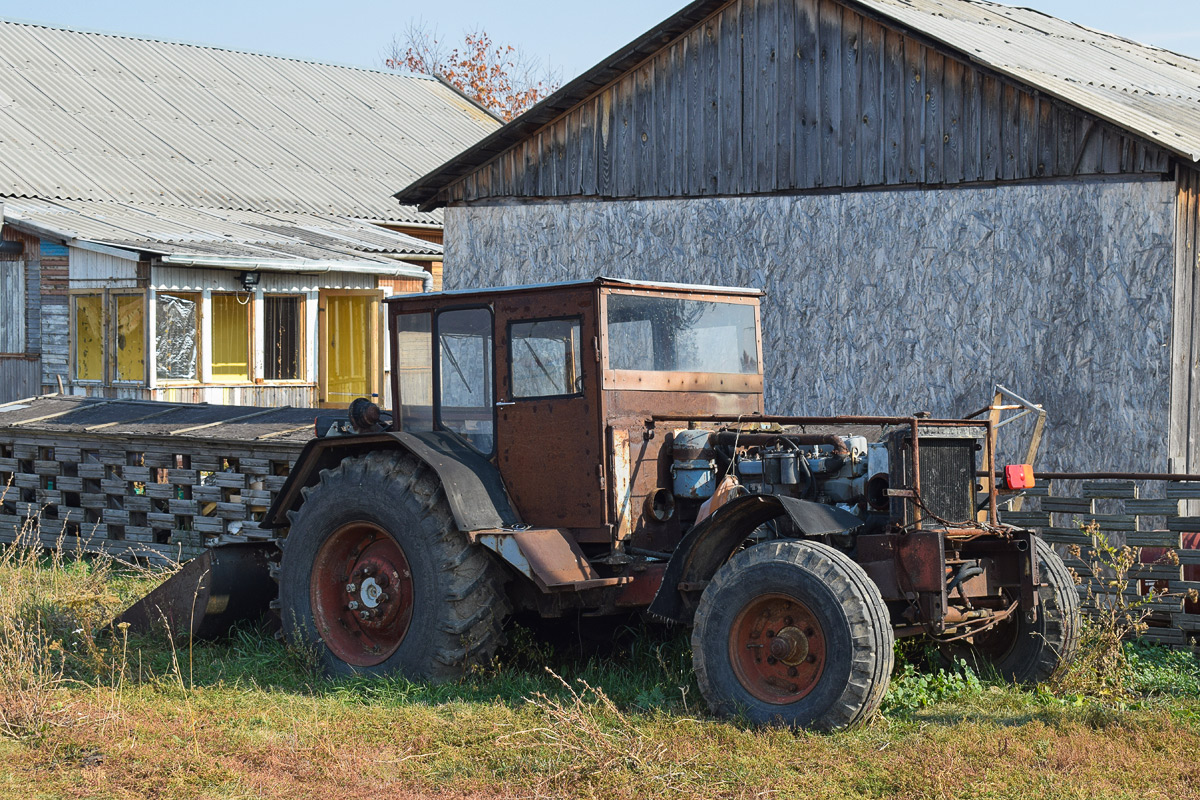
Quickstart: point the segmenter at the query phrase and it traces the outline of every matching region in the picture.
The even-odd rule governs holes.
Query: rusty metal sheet
[[[278,550],[274,543],[238,543],[211,549],[191,561],[178,572],[115,619],[114,624],[128,623],[135,633],[148,633],[166,626],[174,636],[186,634],[202,638],[217,637],[237,621],[258,619],[268,611],[269,603],[277,595],[277,587],[269,572],[268,558]]]
[[[600,383],[594,285],[550,288],[542,292],[503,294],[494,297],[497,417],[497,461],[512,501],[523,521],[539,528],[600,528],[608,523],[606,456],[600,413]],[[581,381],[577,395],[551,397],[518,397],[514,390],[508,326],[514,323],[555,319],[578,319],[580,324],[579,363]]]
[[[621,579],[604,579],[594,570],[582,550],[567,530],[552,528],[533,528],[525,530],[498,530],[475,533],[473,538],[479,544],[495,552],[508,563],[544,590],[569,589],[579,590],[621,583]]]

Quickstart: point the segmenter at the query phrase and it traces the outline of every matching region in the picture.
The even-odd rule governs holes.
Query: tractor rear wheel
[[[893,665],[893,635],[888,611],[877,588],[861,568],[837,549],[811,541],[775,541],[754,546],[734,556],[719,570],[704,591],[697,610],[692,638],[693,659],[700,689],[713,712],[725,716],[741,715],[753,723],[830,730],[854,727],[871,716],[883,700]]]
[[[1080,600],[1074,579],[1061,558],[1043,539],[1034,536],[1041,585],[1037,594],[1038,605],[1036,622],[1030,622],[1019,612],[995,627],[975,636],[973,641],[965,640],[940,646],[941,657],[949,664],[961,659],[978,672],[993,671],[1004,680],[1016,683],[1033,684],[1053,679],[1073,659],[1078,649],[1081,630]]]
[[[488,661],[499,645],[508,606],[499,569],[487,552],[471,544],[455,526],[437,475],[413,456],[386,451],[343,460],[336,468],[321,471],[319,483],[305,490],[305,499],[298,511],[290,513],[291,529],[285,539],[280,569],[280,607],[288,640],[314,650],[326,672],[335,675],[398,673],[410,678],[439,680],[457,678],[468,666]]]

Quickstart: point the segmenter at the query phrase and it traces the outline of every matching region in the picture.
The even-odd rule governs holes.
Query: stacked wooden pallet
[[[1200,498],[1200,482],[1102,480],[1098,481],[1041,482],[1031,491],[1027,509],[1002,514],[1003,522],[1036,529],[1051,544],[1079,547],[1079,556],[1066,555],[1068,565],[1080,578],[1079,592],[1095,604],[1110,602],[1119,590],[1129,602],[1137,602],[1150,612],[1150,628],[1142,638],[1179,646],[1191,645],[1200,633],[1200,617],[1196,605],[1185,602],[1189,591],[1200,590],[1200,581],[1185,579],[1200,566],[1200,549],[1192,549],[1196,539],[1184,535],[1200,530],[1200,516],[1187,516],[1187,507]],[[1146,557],[1131,569],[1123,585],[1114,586],[1112,574],[1094,574],[1095,555],[1092,538],[1085,528],[1092,525],[1113,545],[1127,545]]]
[[[303,444],[312,436],[313,409],[218,406],[51,396],[0,406],[0,541],[24,540],[128,556],[185,560],[221,541],[270,537],[258,523],[283,483]]]

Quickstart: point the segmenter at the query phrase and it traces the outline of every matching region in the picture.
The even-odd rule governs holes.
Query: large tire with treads
[[[975,637],[973,643],[966,640],[942,646],[941,655],[947,662],[964,661],[977,671],[987,674],[993,671],[1003,680],[1024,684],[1034,684],[1055,678],[1075,656],[1078,650],[1081,631],[1080,599],[1074,579],[1060,556],[1041,537],[1033,537],[1041,584],[1037,594],[1038,608],[1037,621],[1031,622],[1020,612],[998,626]]]
[[[703,593],[696,614],[692,638],[693,659],[699,687],[713,712],[723,716],[742,716],[753,723],[836,731],[861,724],[877,710],[887,689],[893,665],[893,635],[888,610],[875,585],[858,565],[835,548],[811,541],[778,541],[761,544],[740,552],[720,568]]]
[[[502,626],[509,610],[501,572],[488,551],[471,544],[464,533],[457,530],[436,473],[409,453],[379,452],[344,460],[335,468],[322,471],[318,483],[305,489],[302,507],[288,515],[292,526],[284,541],[280,570],[280,605],[284,634],[288,640],[313,651],[329,675],[396,674],[419,680],[445,680],[459,677],[468,667],[489,661],[502,640]]]

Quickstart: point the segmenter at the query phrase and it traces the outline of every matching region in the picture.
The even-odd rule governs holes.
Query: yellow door
[[[371,397],[378,392],[379,381],[378,374],[382,356],[378,322],[381,292],[342,291],[322,291],[320,303],[321,331],[320,385],[322,406],[345,407],[357,397]]]

